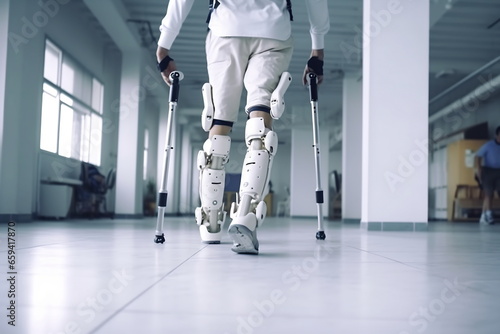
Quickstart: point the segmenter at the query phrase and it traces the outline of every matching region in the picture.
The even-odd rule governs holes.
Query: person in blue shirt
[[[475,165],[476,169],[476,176],[484,191],[484,196],[482,212],[480,219],[480,223],[485,224],[494,224],[494,219],[492,214],[491,205],[495,190],[496,190],[500,197],[500,126],[496,128],[494,139],[489,141],[482,146],[476,153]]]

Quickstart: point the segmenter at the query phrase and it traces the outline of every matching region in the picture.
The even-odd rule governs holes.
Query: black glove
[[[321,76],[323,75],[323,66],[324,62],[317,57],[315,55],[308,60],[307,65],[316,75]]]

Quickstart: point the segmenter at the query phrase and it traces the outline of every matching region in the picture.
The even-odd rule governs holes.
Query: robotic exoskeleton
[[[233,251],[240,253],[258,253],[259,245],[256,236],[256,228],[262,224],[266,216],[267,208],[264,198],[269,191],[268,187],[273,160],[278,148],[278,138],[276,133],[270,129],[266,128],[263,117],[252,117],[247,120],[245,131],[245,140],[247,151],[243,163],[239,193],[236,203],[232,203],[230,214],[232,220],[228,232],[234,242]],[[200,226],[202,241],[213,243],[220,242],[222,228],[226,214],[223,208],[223,197],[225,173],[224,166],[228,161],[231,141],[229,136],[215,135],[205,142],[203,149],[198,156],[198,165],[200,172],[200,196],[202,204],[195,212],[197,222]],[[279,119],[285,110],[284,95],[291,81],[291,75],[285,71],[281,76],[278,84],[271,97],[269,112],[273,119]],[[214,110],[211,98],[211,89],[209,84],[204,84],[203,89],[203,95],[205,106],[202,116],[202,127],[208,132],[214,120]]]
[[[203,242],[210,243],[220,243],[222,231],[226,215],[223,200],[225,181],[225,172],[224,165],[228,162],[231,142],[230,136],[222,135],[215,135],[205,141],[203,149],[198,152],[197,165],[200,172],[199,187],[201,203],[201,207],[196,208],[195,213],[195,217],[200,229],[200,234]],[[212,100],[211,84],[207,83],[203,86],[202,93],[205,107],[202,114],[202,126],[205,131],[209,131],[213,121],[214,108]]]

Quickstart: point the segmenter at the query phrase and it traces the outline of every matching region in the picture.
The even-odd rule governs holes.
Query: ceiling
[[[326,55],[325,64],[325,78],[320,90],[324,92],[329,92],[328,96],[319,96],[326,100],[321,104],[325,106],[323,115],[331,115],[336,111],[340,111],[341,99],[342,76],[344,72],[359,72],[360,66],[360,58],[354,59],[347,59],[340,50],[339,46],[343,40],[352,41],[356,33],[354,26],[362,27],[362,2],[358,0],[340,1],[330,1],[328,3],[330,13],[334,13],[331,20],[331,32],[325,42]],[[208,1],[197,0],[183,26],[181,31],[172,48],[171,55],[176,61],[177,66],[185,75],[181,89],[190,91],[189,107],[197,108],[202,104],[200,90],[202,85],[208,80],[206,67],[204,43],[207,30],[206,20],[208,8]],[[286,102],[290,105],[304,105],[309,109],[309,97],[307,89],[301,83],[302,72],[311,52],[311,45],[307,12],[304,1],[294,0],[293,5],[294,21],[292,26],[295,43],[295,47],[289,70],[293,77],[293,81],[286,95]],[[154,50],[156,46],[156,41],[159,35],[158,27],[166,11],[168,0],[122,0],[132,19],[149,21],[153,29],[154,41],[150,47]],[[136,24],[140,30],[142,24]],[[199,118],[199,111],[195,114]]]
[[[496,0],[458,0],[453,2],[452,8],[445,13],[430,30],[430,67],[429,86],[431,99],[468,75],[494,59],[500,57],[500,2]],[[469,92],[491,76],[500,74],[500,62],[479,73],[463,85],[446,96],[430,104],[430,115]]]
[[[429,94],[432,98],[483,65],[500,56],[500,0],[429,0],[431,9]],[[342,79],[344,75],[361,75],[361,51],[349,54],[342,50],[343,45],[353,45],[362,28],[363,0],[328,0],[331,28],[325,42],[325,82],[320,88],[320,114],[323,122],[338,122],[342,104]],[[187,97],[181,101],[185,107],[192,111],[185,116],[199,118],[199,111],[202,107],[200,87],[207,79],[204,44],[208,0],[197,0],[171,50],[171,55],[185,76],[181,88],[181,94]],[[310,53],[309,25],[304,1],[294,0],[293,5],[294,14],[293,31],[295,43],[295,51],[289,68],[294,80],[286,95],[287,104],[309,107],[308,90],[301,85],[301,74]],[[136,31],[142,42],[143,47],[153,54],[156,48],[156,41],[159,35],[158,27],[166,11],[168,0],[114,0],[121,3],[123,10],[122,16],[128,23],[129,28]],[[431,107],[431,114],[464,94],[463,88],[450,93]],[[500,73],[500,64],[480,74],[485,76],[495,73]],[[480,83],[476,76],[463,87],[469,88]],[[93,0],[83,0],[88,3]]]

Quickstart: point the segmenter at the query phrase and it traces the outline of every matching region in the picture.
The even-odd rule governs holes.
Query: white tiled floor
[[[428,232],[367,232],[355,225],[326,221],[326,241],[315,240],[316,219],[269,218],[259,231],[260,255],[239,255],[231,252],[228,237],[219,246],[200,243],[196,225],[191,218],[167,218],[165,222],[166,244],[158,245],[153,242],[155,218],[136,220],[88,220],[42,221],[17,225],[17,292],[16,327],[7,326],[6,314],[7,288],[3,277],[0,294],[2,303],[0,333],[52,334],[71,333],[212,333],[233,334],[270,333],[411,334],[415,333],[450,334],[500,334],[500,225],[483,227],[472,223],[430,223]],[[5,277],[7,271],[5,237],[7,225],[2,223],[0,262]]]

